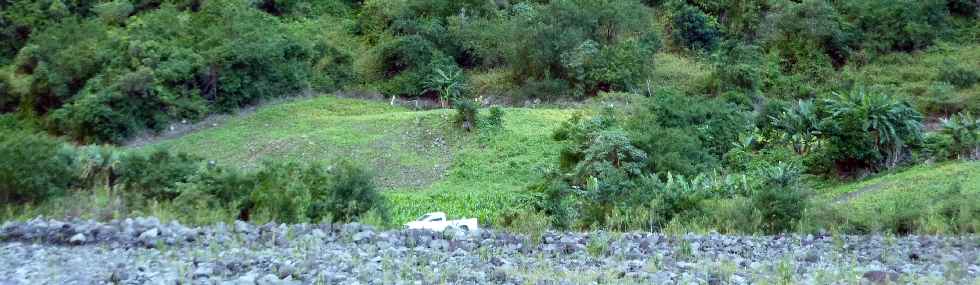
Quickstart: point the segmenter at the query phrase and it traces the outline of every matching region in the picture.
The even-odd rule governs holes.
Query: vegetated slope
[[[367,165],[375,171],[380,185],[391,202],[389,208],[395,222],[407,221],[429,211],[444,211],[453,216],[477,217],[487,224],[505,209],[523,206],[521,190],[539,176],[541,168],[552,165],[561,146],[550,138],[551,131],[572,114],[575,110],[506,108],[503,128],[465,132],[452,125],[453,110],[414,111],[382,102],[321,96],[262,107],[252,114],[227,120],[219,126],[198,131],[185,136],[159,142],[142,148],[163,147],[200,156],[224,165],[239,165],[244,168],[254,167],[264,160],[297,161],[334,161],[346,158]]]
[[[927,213],[931,211],[922,207],[941,209],[949,199],[943,197],[953,191],[961,191],[965,193],[980,193],[980,161],[967,161],[965,162],[953,162],[931,165],[920,165],[898,172],[883,175],[862,181],[827,188],[820,191],[821,195],[841,207],[846,207],[849,213],[848,217],[854,224],[866,226],[870,229],[894,219],[902,219],[910,211]],[[928,223],[929,215],[922,217],[913,215],[909,218],[925,218],[913,222],[920,223]],[[944,229],[929,229],[941,234]]]

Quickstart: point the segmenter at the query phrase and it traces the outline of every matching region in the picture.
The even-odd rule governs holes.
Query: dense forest
[[[813,189],[926,163],[980,159],[980,57],[980,0],[718,0],[509,0],[320,0],[0,0],[0,197],[9,216],[26,215],[17,205],[42,204],[49,199],[100,189],[125,197],[128,209],[146,213],[161,202],[183,212],[205,209],[200,219],[262,219],[288,222],[357,220],[390,225],[418,212],[395,213],[399,202],[379,190],[365,157],[350,157],[338,163],[301,163],[270,160],[251,170],[169,150],[134,151],[121,147],[134,137],[166,131],[171,125],[198,121],[280,98],[330,94],[371,94],[372,99],[429,101],[452,111],[445,126],[458,136],[506,136],[510,113],[522,108],[560,108],[575,111],[569,119],[540,134],[559,146],[550,166],[524,182],[519,195],[481,217],[483,223],[520,229],[563,228],[663,229],[674,226],[691,226],[738,232],[814,231],[834,226],[850,232],[887,231],[902,233],[936,231],[975,232],[980,229],[980,191],[959,181],[936,192],[933,200],[905,200],[890,204],[891,213],[872,223],[862,223],[847,207],[827,202]]]

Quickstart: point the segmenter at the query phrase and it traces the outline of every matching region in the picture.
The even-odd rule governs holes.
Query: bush
[[[459,100],[454,103],[456,111],[453,120],[455,124],[466,131],[470,131],[477,127],[476,125],[479,111],[477,105],[471,100]]]
[[[980,6],[975,0],[947,0],[947,6],[950,12],[953,14],[966,17],[976,17]]]
[[[831,67],[841,67],[846,63],[852,50],[852,35],[842,17],[828,1],[820,0],[810,0],[797,3],[789,2],[782,6],[776,8],[777,12],[771,17],[772,21],[769,25],[774,29],[766,40],[768,46],[779,53],[783,70],[793,74],[805,74],[809,77],[824,76],[817,71],[832,72]]]
[[[845,14],[854,18],[853,23],[862,33],[863,37],[862,46],[878,52],[921,50],[931,45],[947,27],[947,17],[949,13],[945,0],[872,0],[868,1],[846,1],[838,2]]]
[[[932,114],[945,114],[947,115],[955,113],[963,109],[966,105],[967,99],[957,93],[953,85],[946,82],[939,82],[930,85],[923,96],[918,96],[919,106],[927,113]]]
[[[314,195],[314,204],[312,208],[313,212],[309,214],[310,219],[316,220],[329,215],[335,221],[348,222],[372,210],[377,214],[382,215],[382,218],[387,219],[387,214],[383,199],[376,187],[373,180],[373,175],[368,171],[352,162],[342,161],[333,167],[330,171],[330,181],[326,197],[320,202],[318,196]]]
[[[541,98],[565,95],[583,96],[596,94],[601,91],[616,90],[622,91],[641,84],[651,72],[653,55],[661,43],[655,33],[649,33],[652,16],[642,4],[635,0],[621,1],[570,0],[566,1],[552,1],[545,4],[518,3],[498,17],[462,23],[459,29],[459,36],[470,50],[488,64],[507,64],[513,72],[513,80],[522,87],[518,94]]]
[[[183,153],[173,154],[163,149],[158,149],[147,153],[135,152],[122,155],[119,160],[117,173],[120,184],[125,191],[139,193],[147,198],[162,200],[171,200],[180,194],[175,187],[180,183],[186,183],[199,169],[203,165],[203,160]]]
[[[311,221],[309,215],[313,210],[314,200],[322,201],[329,195],[328,191],[329,179],[325,167],[318,165],[303,166],[296,163],[279,163],[265,162],[262,167],[255,175],[255,188],[250,192],[248,203],[244,204],[242,218],[258,222],[295,223],[305,223]]]
[[[800,188],[798,180],[801,172],[794,166],[781,164],[763,170],[761,175],[765,181],[762,186],[753,191],[750,198],[754,209],[759,210],[763,221],[763,228],[766,232],[771,234],[784,232],[794,229],[803,216],[804,210],[808,205],[808,196],[806,191]]]
[[[248,201],[242,204],[242,217],[259,221],[273,221],[289,223],[318,222],[322,220],[341,222],[349,222],[371,210],[386,216],[383,202],[373,183],[373,178],[370,173],[348,162],[341,162],[330,169],[320,164],[302,165],[295,163],[278,163],[266,162],[258,172],[254,174],[255,188],[250,192]]]
[[[922,115],[913,109],[907,103],[886,95],[875,93],[866,93],[862,90],[842,93],[836,93],[830,98],[824,100],[826,112],[830,115],[823,119],[821,130],[823,136],[827,138],[835,151],[835,162],[839,171],[846,173],[865,168],[876,169],[881,166],[893,167],[903,159],[909,145],[916,145],[922,138]]]
[[[371,52],[377,61],[375,69],[366,71],[374,77],[382,80],[378,89],[387,95],[418,96],[426,92],[429,87],[424,83],[433,78],[437,78],[436,70],[450,66],[455,67],[451,59],[435,47],[433,43],[420,36],[412,35],[397,38],[376,46]]]
[[[741,133],[745,133],[751,125],[749,118],[737,108],[719,99],[707,99],[680,95],[669,92],[659,92],[652,97],[634,105],[631,116],[625,122],[626,128],[635,146],[649,155],[644,171],[662,176],[669,172],[676,174],[691,175],[711,169],[719,165],[720,158],[731,149]]]
[[[949,136],[952,141],[950,145],[949,152],[955,154],[961,158],[974,159],[980,159],[980,120],[967,111],[942,120],[942,133]]]
[[[491,129],[500,129],[504,127],[504,122],[503,118],[504,116],[504,112],[502,108],[498,106],[494,106],[489,109],[489,113],[484,122],[487,127]]]
[[[61,195],[75,183],[76,174],[73,163],[74,155],[69,148],[59,141],[42,134],[32,134],[23,132],[0,130],[0,162],[0,195],[0,202],[7,203],[39,202],[51,197]]]
[[[675,42],[688,49],[696,51],[710,51],[714,49],[721,39],[722,35],[713,19],[695,6],[680,3],[679,7],[674,7],[671,17],[671,22],[672,36]]]
[[[946,61],[940,71],[938,78],[941,81],[946,82],[960,88],[964,89],[969,88],[976,84],[980,79],[980,75],[975,68],[972,68],[957,64],[951,61]]]

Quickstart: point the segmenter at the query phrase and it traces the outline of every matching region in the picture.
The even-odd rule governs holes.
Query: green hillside
[[[161,148],[197,155],[224,165],[238,165],[244,168],[254,168],[263,160],[332,162],[341,159],[354,159],[368,163],[375,172],[378,184],[386,188],[384,195],[395,201],[391,205],[396,221],[403,221],[430,211],[440,210],[455,215],[474,215],[488,220],[501,209],[516,206],[520,196],[517,192],[536,180],[541,169],[555,164],[560,145],[550,138],[551,131],[573,113],[575,109],[542,109],[506,108],[503,129],[468,132],[448,126],[453,110],[414,111],[382,102],[321,96],[262,107],[253,113],[229,119],[214,127],[208,128],[180,137],[140,147],[144,149]]]

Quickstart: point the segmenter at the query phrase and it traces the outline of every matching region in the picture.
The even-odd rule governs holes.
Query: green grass
[[[820,195],[826,199],[836,199],[840,202],[846,202],[858,205],[865,204],[893,195],[915,193],[925,195],[949,188],[953,183],[959,183],[967,191],[980,191],[980,161],[969,161],[967,162],[953,162],[931,165],[919,165],[901,171],[879,175],[862,181],[834,186],[819,190]],[[843,199],[848,195],[855,195],[847,199]]]
[[[227,120],[219,126],[198,131],[188,135],[148,145],[142,148],[164,147],[176,151],[191,153],[223,164],[252,168],[265,159],[288,161],[335,161],[339,159],[351,159],[373,168],[389,202],[394,223],[402,223],[432,211],[445,211],[452,217],[479,217],[482,223],[489,223],[505,210],[528,206],[522,190],[536,179],[542,168],[554,165],[561,145],[549,138],[552,130],[569,117],[575,110],[505,108],[504,127],[496,130],[484,130],[468,133],[454,127],[450,121],[454,110],[413,111],[379,102],[323,96],[262,107],[254,113]]]
[[[829,203],[838,211],[837,219],[841,219],[836,226],[846,227],[845,231],[879,231],[902,232],[907,231],[926,234],[940,234],[974,232],[979,229],[980,217],[975,215],[980,208],[978,197],[980,193],[980,160],[970,162],[952,162],[934,165],[921,165],[893,173],[885,174],[863,181],[821,189],[817,200]],[[950,216],[949,211],[961,211]],[[948,191],[960,189],[960,193]]]
[[[948,99],[935,98],[937,94],[930,90],[935,85],[939,84],[938,74],[945,67],[944,62],[948,60],[962,66],[976,70],[980,70],[980,45],[969,45],[961,46],[945,43],[941,43],[926,51],[913,53],[895,53],[886,55],[873,59],[871,63],[863,66],[849,65],[843,71],[843,78],[853,79],[857,84],[872,88],[880,88],[900,96],[908,98],[915,102],[926,111],[937,112],[927,107],[930,100],[946,101],[976,112],[980,111],[980,84],[976,84],[970,88],[951,88]]]

